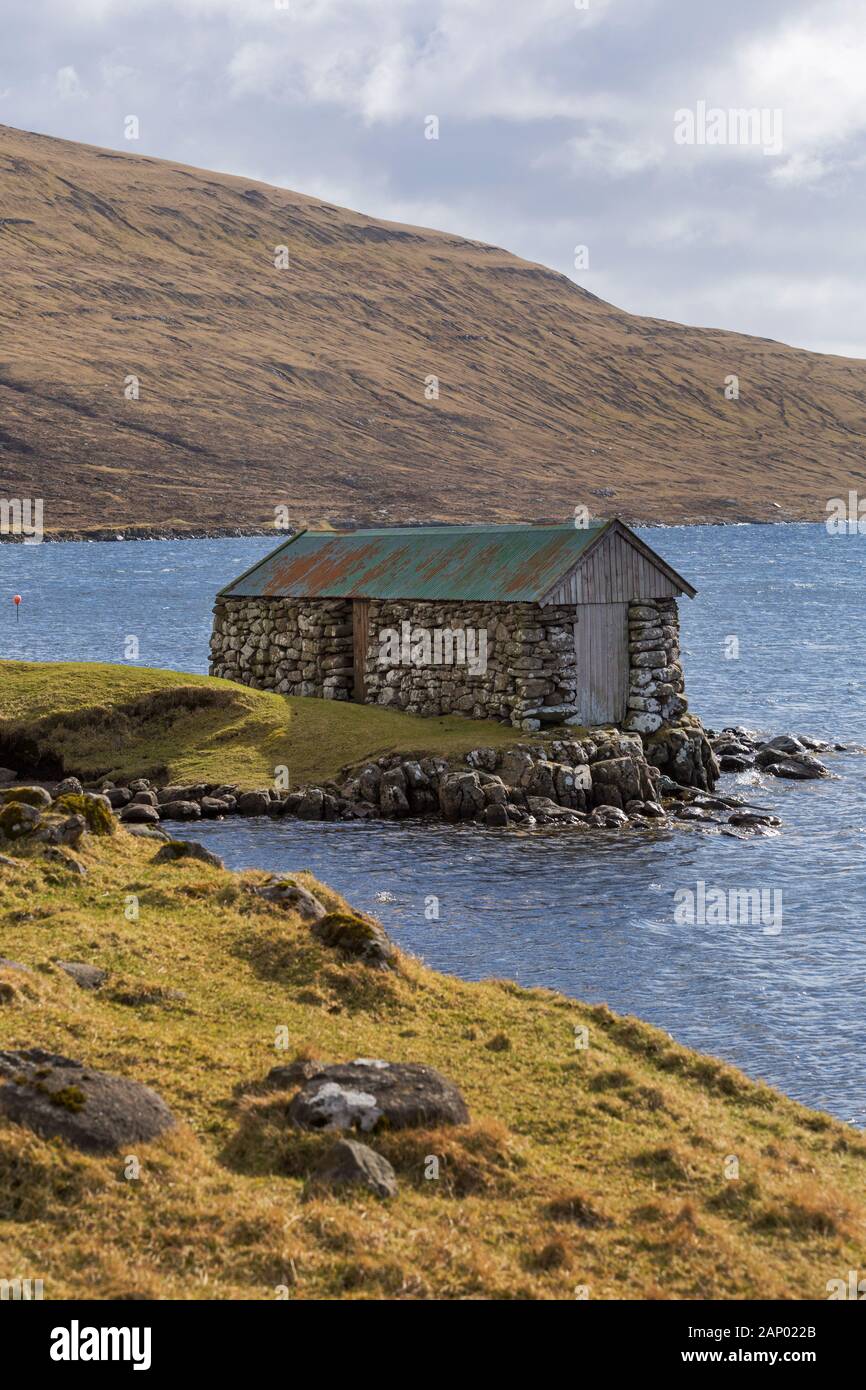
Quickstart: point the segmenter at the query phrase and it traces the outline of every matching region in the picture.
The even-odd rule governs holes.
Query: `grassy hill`
[[[866,419],[866,363],[800,351],[764,339],[636,317],[599,300],[560,274],[454,234],[391,224],[254,181],[0,127],[0,259],[3,281],[0,363],[0,496],[45,498],[48,528],[272,525],[276,505],[287,505],[292,520],[514,519],[570,516],[576,503],[646,521],[823,518],[826,499],[865,484],[862,441]],[[740,400],[724,400],[725,377],[739,376]],[[425,379],[439,377],[439,400],[425,400]],[[124,399],[129,376],[140,379],[140,399]],[[288,269],[273,266],[277,247],[288,248]]]
[[[345,702],[295,698],[256,690],[230,681],[163,670],[95,663],[41,663],[0,661],[0,763],[18,760],[91,779],[103,776],[156,776],[176,784],[194,781],[232,782],[247,788],[272,784],[275,766],[287,766],[294,786],[333,779],[343,766],[388,752],[425,753],[456,757],[474,747],[513,745],[518,734],[509,726],[451,716],[423,720],[405,713]]]
[[[405,956],[390,975],[347,962],[316,942],[294,915],[248,892],[263,874],[234,875],[191,860],[155,865],[157,845],[120,833],[84,843],[85,879],[13,845],[14,865],[0,865],[0,947],[32,973],[0,968],[0,1048],[44,1047],[147,1083],[163,1094],[181,1122],[177,1131],[137,1149],[141,1178],[124,1180],[125,1156],[90,1157],[0,1121],[0,1267],[44,1278],[46,1298],[272,1299],[282,1284],[293,1298],[571,1298],[585,1285],[591,1298],[826,1298],[826,1282],[859,1267],[866,1227],[866,1143],[859,1132],[796,1104],[723,1064],[680,1047],[658,1029],[549,992],[493,981],[473,985],[438,975]],[[371,1141],[396,1167],[401,1191],[388,1204],[366,1195],[311,1195],[304,1182],[328,1135],[301,1135],[286,1125],[287,1092],[264,1091],[259,1084],[269,1068],[300,1053],[333,1062],[359,1056],[431,1063],[462,1088],[472,1122],[459,1128],[377,1134]],[[87,961],[111,972],[101,990],[82,992],[53,962]],[[337,896],[303,876],[331,909],[343,905]],[[439,1180],[423,1177],[427,1155],[440,1157]],[[289,1053],[273,1051],[278,1027],[288,1028]],[[140,901],[138,922],[123,915],[130,892]],[[575,1049],[576,1029],[586,1028],[588,1047]]]

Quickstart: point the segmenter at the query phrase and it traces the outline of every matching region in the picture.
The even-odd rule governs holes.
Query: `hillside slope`
[[[402,953],[393,972],[378,972],[317,942],[295,913],[253,894],[262,873],[231,874],[193,859],[159,863],[159,845],[121,833],[83,840],[76,856],[85,877],[15,840],[0,863],[0,1051],[39,1047],[154,1087],[177,1115],[178,1128],[131,1151],[140,1168],[129,1173],[129,1148],[93,1157],[0,1116],[0,1268],[44,1280],[44,1298],[273,1299],[392,1299],[827,1298],[828,1283],[861,1266],[865,1217],[866,1147],[861,1133],[794,1103],[722,1063],[687,1050],[657,1028],[545,991],[494,981],[472,984],[439,975]],[[334,1134],[299,1131],[289,1124],[290,1077],[274,1090],[262,1084],[267,1072],[299,1055],[326,1063],[359,1057],[433,1065],[461,1089],[471,1123],[439,1128],[380,1129],[361,1136],[395,1166],[400,1191],[387,1203],[358,1190],[340,1195],[305,1187]],[[57,961],[94,966],[108,975],[97,989],[79,989]],[[347,909],[339,896],[302,874],[329,912]],[[134,922],[123,913],[131,893],[141,912]],[[283,1029],[290,1049],[274,1050]]]
[[[287,505],[291,519],[514,519],[568,516],[579,502],[641,520],[819,518],[828,498],[866,481],[861,441],[866,421],[866,362],[815,355],[761,339],[635,317],[600,301],[558,273],[456,235],[388,224],[299,194],[242,179],[0,127],[0,322],[0,496],[43,496],[49,530],[152,524],[202,527],[273,523],[275,505]],[[725,376],[739,376],[740,400],[724,400]],[[425,400],[425,378],[439,377],[440,399]],[[140,399],[124,399],[125,380],[139,377]],[[274,268],[275,247],[288,247],[289,268]]]

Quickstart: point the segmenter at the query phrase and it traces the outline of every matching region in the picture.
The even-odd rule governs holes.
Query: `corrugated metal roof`
[[[575,564],[582,553],[610,522],[584,528],[507,525],[386,528],[341,533],[304,531],[293,537],[222,591],[224,597],[327,597],[525,602],[539,601]]]
[[[696,590],[619,519],[614,519],[585,528],[517,525],[401,527],[358,530],[345,533],[303,531],[296,534],[222,590],[222,597],[360,598],[518,602],[542,602],[601,543],[604,534],[621,535],[684,593],[694,596]]]

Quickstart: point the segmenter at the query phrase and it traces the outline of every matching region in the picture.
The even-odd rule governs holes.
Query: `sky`
[[[866,357],[866,280],[863,268],[866,151],[866,0],[280,0],[2,0],[0,7],[0,123],[264,180],[388,219],[440,228],[492,243],[566,273],[589,290],[627,310],[692,324],[733,329],[821,351]]]

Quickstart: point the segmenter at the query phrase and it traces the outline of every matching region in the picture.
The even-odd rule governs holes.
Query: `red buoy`
[[[19,610],[21,602],[21,595],[16,593],[13,597],[13,603],[15,604],[16,614],[16,623],[19,619]]]

